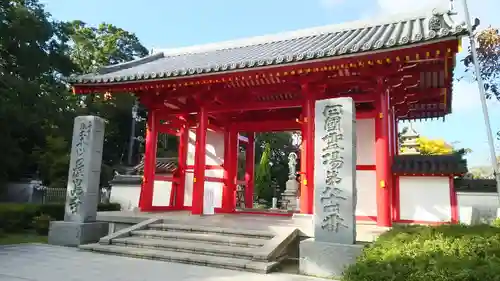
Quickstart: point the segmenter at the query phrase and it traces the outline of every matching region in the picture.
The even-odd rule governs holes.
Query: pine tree
[[[271,184],[271,170],[270,163],[271,145],[266,142],[265,147],[258,166],[256,172],[255,187],[255,191],[259,199],[263,199],[269,202],[272,200],[272,196],[273,194]]]

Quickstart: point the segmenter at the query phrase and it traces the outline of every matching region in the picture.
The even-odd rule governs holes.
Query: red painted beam
[[[232,104],[228,104],[223,106],[217,107],[208,107],[207,110],[210,113],[236,112],[241,111],[249,111],[264,110],[281,109],[286,108],[301,107],[301,100],[293,100],[291,101],[282,101],[262,102],[246,103]]]
[[[373,110],[374,111],[364,111],[356,112],[356,119],[371,119],[376,118],[377,114],[377,111]]]
[[[283,131],[300,130],[301,125],[297,121],[293,120],[282,120],[278,121],[256,122],[242,122],[231,124],[230,127],[232,130],[241,131],[246,130],[256,132],[264,132],[279,131]]]

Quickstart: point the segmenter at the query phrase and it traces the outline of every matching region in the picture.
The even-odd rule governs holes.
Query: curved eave
[[[356,26],[349,29],[338,29],[324,30],[318,33],[300,33],[300,37],[292,37],[285,39],[278,37],[271,38],[266,42],[245,43],[247,45],[235,45],[225,48],[206,50],[201,49],[197,52],[174,54],[168,54],[160,53],[140,59],[125,63],[106,67],[94,74],[89,74],[70,78],[70,83],[74,85],[89,85],[119,83],[144,82],[155,80],[180,79],[198,76],[282,66],[361,55],[398,49],[415,47],[424,44],[431,44],[437,41],[455,39],[467,33],[465,26],[461,24],[454,24],[449,14],[437,15],[403,19],[370,25]],[[438,20],[438,26],[432,26],[432,20]]]
[[[132,80],[127,80],[92,83],[91,82],[83,83],[69,83],[76,88],[88,88],[86,89],[97,88],[102,89],[107,86],[128,85],[135,85],[144,83],[165,82],[172,81],[181,82],[188,79],[191,81],[199,79],[211,79],[215,82],[215,78],[224,77],[224,75],[236,75],[252,71],[252,73],[259,73],[274,70],[272,69],[286,70],[303,67],[317,67],[324,64],[338,64],[340,65],[350,61],[357,63],[359,61],[365,61],[367,65],[370,61],[375,60],[393,53],[394,52],[409,53],[407,49],[419,48],[428,46],[433,44],[455,40],[460,37],[450,37],[435,41],[412,45],[367,52],[361,52],[353,54],[310,60],[299,61],[291,63],[273,64],[275,65],[249,67],[242,69],[213,72],[199,74],[169,77],[144,78]],[[399,55],[395,55],[392,57],[396,57]]]

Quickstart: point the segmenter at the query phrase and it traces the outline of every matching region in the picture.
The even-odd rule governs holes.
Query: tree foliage
[[[52,20],[37,1],[33,0],[0,1],[0,58],[0,135],[0,145],[2,149],[0,165],[0,181],[10,178],[17,178],[36,169],[37,160],[31,152],[37,147],[45,148],[48,136],[55,136],[61,134],[66,128],[63,124],[71,112],[68,102],[66,85],[62,82],[61,77],[68,75],[75,70],[75,66],[66,54],[69,49],[68,37],[63,24]]]
[[[255,193],[259,199],[263,199],[270,202],[273,196],[273,192],[271,186],[272,182],[271,175],[271,155],[272,153],[271,146],[268,142],[264,146],[264,150],[260,159],[259,166],[258,164],[256,173],[255,182]]]
[[[127,93],[110,96],[103,93],[86,97],[71,95],[64,77],[95,70],[101,66],[123,62],[147,55],[147,50],[140,42],[135,35],[113,25],[104,23],[96,27],[89,26],[81,21],[61,22],[53,20],[37,0],[0,1],[0,135],[1,158],[0,165],[0,182],[34,174],[37,170],[47,184],[57,184],[66,180],[73,121],[74,117],[81,114],[95,114],[103,117],[109,121],[106,130],[103,162],[108,165],[113,165],[121,161],[130,133],[131,107],[135,98]],[[138,125],[138,132],[143,127]]]
[[[436,140],[431,139],[424,137],[420,137],[416,140],[419,145],[420,154],[425,155],[442,155],[451,154],[453,151],[453,147],[445,142],[445,141],[440,139]]]
[[[55,21],[37,0],[0,1],[0,135],[0,145],[2,149],[0,165],[0,183],[9,179],[18,179],[24,175],[31,175],[38,172],[46,184],[59,187],[65,187],[74,117],[78,115],[94,114],[107,119],[103,156],[102,183],[107,180],[106,175],[110,175],[110,167],[122,163],[127,152],[130,136],[131,108],[136,98],[129,93],[81,95],[71,95],[64,78],[74,74],[93,72],[104,66],[126,62],[147,55],[148,51],[134,34],[108,23],[92,26],[78,19],[67,22]],[[256,146],[256,159],[260,159],[268,143],[269,176],[265,181],[272,181],[284,186],[287,178],[287,155],[292,150],[289,133],[258,134]],[[168,138],[160,138],[160,146],[164,146],[168,149],[176,146],[175,142]],[[143,135],[144,124],[140,122],[133,133],[137,136]],[[136,162],[140,157],[140,149],[136,142],[134,154]],[[170,152],[159,149],[161,156],[170,156]],[[245,164],[242,156],[240,164]],[[244,171],[242,165],[239,170]]]
[[[500,38],[499,31],[497,28],[489,27],[476,33],[475,36],[477,44],[476,50],[478,55],[478,62],[480,66],[481,72],[480,74],[484,81],[486,93],[488,98],[493,96],[500,100]],[[469,53],[463,61],[465,65],[468,69],[473,67],[473,61],[470,46],[469,47]]]
[[[77,66],[80,73],[86,73],[94,71],[102,67],[128,61],[146,56],[148,52],[135,35],[115,26],[111,24],[103,23],[96,27],[89,26],[82,21],[76,20],[65,24],[71,39],[72,47],[69,52],[69,56]],[[90,95],[82,97],[80,102],[86,105],[80,110],[87,114],[92,114],[100,116],[108,120],[105,133],[105,141],[103,152],[103,162],[108,165],[115,165],[120,163],[127,151],[130,134],[131,109],[135,101],[135,97],[129,93],[119,93],[111,96],[102,93],[98,95]],[[141,129],[144,126],[136,126]]]
[[[270,151],[271,175],[272,181],[277,184],[282,192],[288,179],[288,157],[289,153],[295,150],[291,142],[292,141],[290,132],[270,132],[268,133],[263,133],[257,134],[256,139],[255,151],[256,159],[260,159],[267,144],[270,144]]]

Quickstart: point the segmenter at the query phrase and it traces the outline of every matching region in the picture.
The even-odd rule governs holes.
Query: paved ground
[[[0,246],[0,281],[55,281],[59,280],[72,281],[161,281],[169,280],[176,281],[260,281],[317,281],[322,279],[279,273],[265,275],[200,266],[171,263],[99,254],[80,251],[78,249],[47,245],[35,244],[25,244],[23,245]]]

